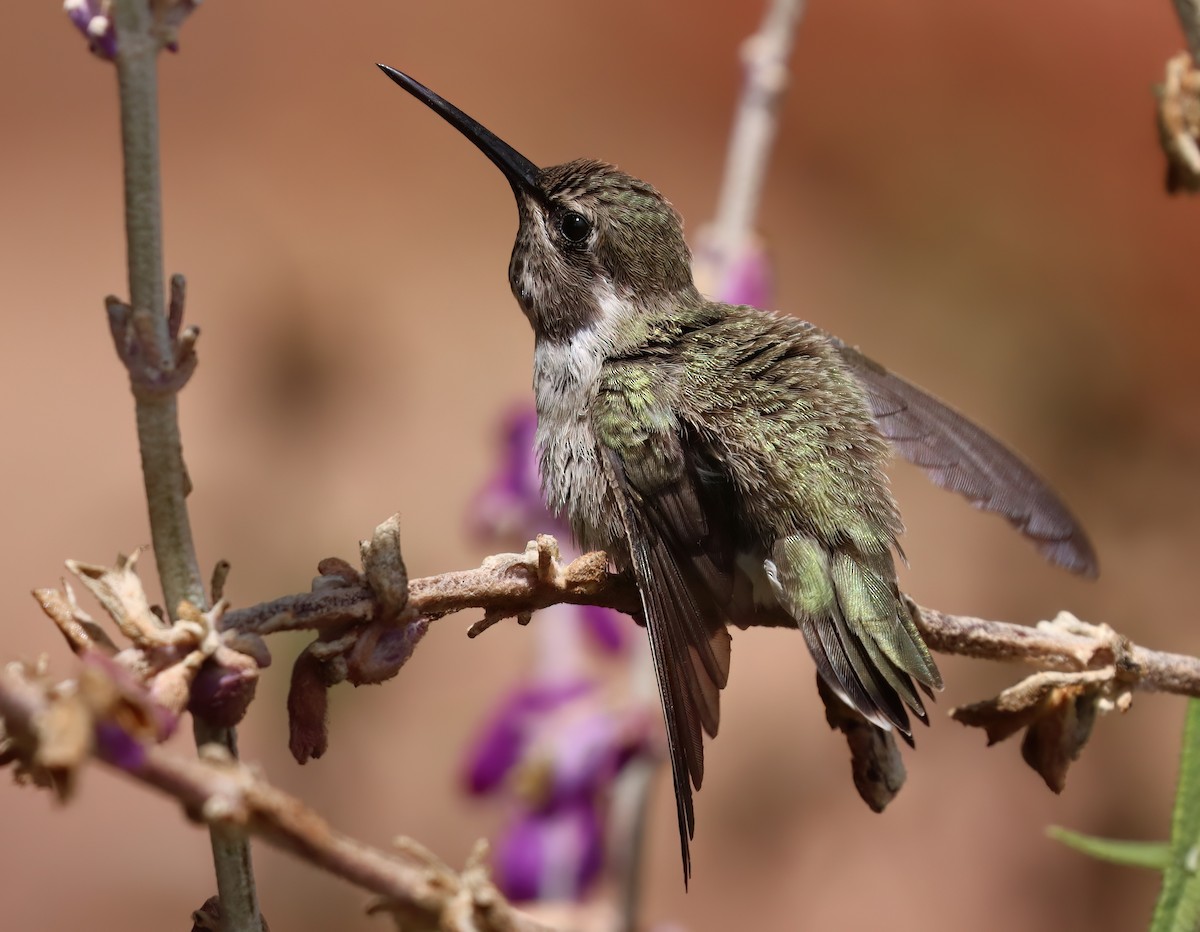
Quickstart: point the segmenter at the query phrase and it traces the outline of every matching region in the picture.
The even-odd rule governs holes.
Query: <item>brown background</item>
[[[374,71],[376,59],[409,69],[541,162],[600,155],[660,185],[696,230],[711,213],[739,76],[735,53],[759,17],[758,4],[398,2],[251,4],[209,0],[185,27],[182,53],[161,63],[167,266],[190,276],[190,319],[202,326],[201,369],[181,401],[195,528],[204,563],[232,560],[231,597],[241,605],[305,587],[320,556],[355,553],[355,541],[394,509],[403,512],[408,563],[415,575],[475,565],[485,551],[464,532],[464,504],[491,469],[498,415],[529,392],[531,338],[504,279],[515,219],[507,186],[474,149]],[[778,305],[841,334],[965,409],[1034,459],[1086,519],[1105,566],[1101,581],[1086,585],[1048,567],[1006,528],[897,467],[896,487],[909,523],[907,588],[926,605],[1027,622],[1069,607],[1153,646],[1195,652],[1200,366],[1195,309],[1200,202],[1165,198],[1150,87],[1182,43],[1169,3],[815,0],[802,27],[761,224],[778,269]],[[695,929],[1132,929],[1145,925],[1158,887],[1154,875],[1093,863],[1042,838],[1047,823],[1138,839],[1166,836],[1183,701],[1143,696],[1128,716],[1103,721],[1060,798],[1048,793],[1011,745],[985,751],[983,738],[944,719],[948,707],[995,693],[1020,671],[946,659],[947,689],[909,764],[909,785],[884,817],[867,812],[852,791],[842,742],[826,730],[801,640],[785,631],[739,633],[721,738],[710,750],[689,895],[679,885],[674,818],[665,781],[658,786],[650,836],[647,917]],[[4,659],[48,652],[62,676],[74,663],[26,592],[57,581],[64,557],[101,561],[148,541],[129,394],[108,342],[100,298],[125,289],[113,70],[90,58],[54,2],[6,9],[0,72],[0,282],[3,288],[0,517],[8,539],[0,607]],[[380,688],[335,691],[331,754],[302,769],[287,758],[283,702],[289,663],[303,641],[281,638],[242,736],[244,755],[352,834],[382,845],[398,832],[415,836],[455,863],[502,819],[500,807],[464,802],[454,786],[459,757],[478,720],[524,666],[530,632],[506,625],[469,644],[465,616],[440,622],[400,678]],[[169,803],[95,769],[70,807],[0,781],[0,899],[5,929],[176,928],[212,890],[207,839]],[[256,849],[263,903],[274,929],[381,928],[360,914],[363,894],[265,848]]]

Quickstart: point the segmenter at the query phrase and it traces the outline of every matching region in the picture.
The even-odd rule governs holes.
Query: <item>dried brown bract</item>
[[[1166,189],[1172,194],[1184,191],[1195,193],[1200,190],[1200,72],[1190,54],[1184,52],[1167,61],[1164,83],[1157,88],[1158,104],[1157,116],[1161,143],[1167,158]]]

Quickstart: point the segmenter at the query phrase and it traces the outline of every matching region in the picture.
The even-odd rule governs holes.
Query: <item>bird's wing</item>
[[[1040,552],[1050,561],[1089,578],[1097,574],[1097,559],[1086,533],[1056,494],[1028,465],[1002,443],[956,411],[839,340],[831,338],[851,372],[859,379],[878,427],[901,456],[923,469],[936,485],[961,494],[979,508],[1000,514],[1035,543]]]
[[[703,777],[703,731],[715,737],[719,722],[719,691],[727,683],[731,642],[726,626],[733,558],[732,540],[723,528],[713,526],[720,512],[702,466],[690,451],[679,424],[667,411],[646,412],[647,395],[636,392],[636,381],[645,374],[631,367],[610,373],[602,382],[595,404],[596,435],[602,449],[603,471],[616,504],[642,603],[665,722],[674,783],[685,881],[690,875],[689,841],[694,833],[693,787],[699,790]]]

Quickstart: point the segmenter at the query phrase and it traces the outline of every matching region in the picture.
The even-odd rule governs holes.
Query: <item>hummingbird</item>
[[[883,472],[891,450],[918,466],[937,484],[1010,521],[1051,562],[1089,578],[1098,572],[1092,544],[1066,505],[1020,457],[964,416],[818,327],[790,316],[707,300],[696,288],[680,215],[655,187],[602,161],[582,158],[542,169],[465,113],[405,73],[380,63],[383,73],[454,126],[500,169],[515,195],[519,224],[509,266],[510,288],[534,332],[535,443],[544,497],[553,511],[565,515],[581,548],[602,551],[636,582],[662,706],[674,787],[685,886],[691,874],[690,844],[695,828],[693,793],[703,783],[705,734],[715,738],[730,667],[730,625],[799,628],[820,676],[838,697],[874,725],[913,743],[909,713],[929,723],[919,689],[931,697],[943,680],[898,586],[896,568],[903,523]]]

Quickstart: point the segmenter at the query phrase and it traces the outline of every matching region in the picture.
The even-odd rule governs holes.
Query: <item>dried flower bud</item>
[[[256,692],[259,669],[254,659],[233,649],[219,649],[204,663],[192,685],[188,709],[194,715],[215,726],[232,727],[238,724],[244,716]]]
[[[416,647],[428,629],[428,618],[418,618],[405,624],[377,621],[368,626],[357,640],[347,656],[347,679],[355,686],[377,684],[392,678],[411,657]]]
[[[895,738],[895,731],[884,731],[870,722],[832,691],[823,678],[819,674],[816,678],[819,694],[826,708],[826,720],[831,728],[841,731],[845,737],[851,754],[852,777],[856,789],[863,801],[875,812],[882,812],[901,790],[906,778],[906,772]]]
[[[1091,733],[1098,712],[1128,709],[1128,687],[1119,683],[1112,668],[1073,673],[1040,672],[1007,689],[996,698],[954,709],[951,716],[962,724],[985,729],[989,746],[1026,729],[1022,745],[1022,755],[1027,764],[1039,773],[1049,788],[1057,793],[1064,789],[1068,768],[1079,756]]]
[[[287,701],[289,721],[289,749],[298,763],[303,764],[310,759],[320,758],[328,748],[327,716],[328,702],[327,691],[329,686],[325,663],[315,656],[311,644],[300,653],[294,664]]]
[[[385,620],[392,621],[398,617],[408,602],[408,578],[401,551],[399,515],[392,515],[389,519],[377,526],[370,541],[360,541],[360,549],[364,577],[375,595]]]
[[[99,651],[92,651],[82,656],[83,664],[79,677],[79,690],[98,719],[111,722],[126,734],[141,743],[159,743],[166,740],[174,731],[179,716],[158,702],[142,681],[137,676],[115,659]]]

